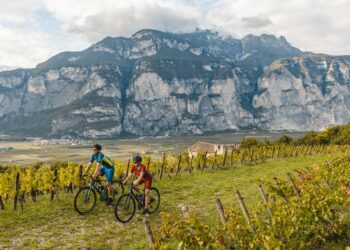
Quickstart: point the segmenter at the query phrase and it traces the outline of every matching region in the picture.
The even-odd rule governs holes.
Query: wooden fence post
[[[181,161],[182,155],[179,156],[178,165],[176,171],[176,176],[177,176],[181,168]]]
[[[130,166],[130,159],[129,157],[128,161],[125,174],[125,179],[128,175],[128,174]]]
[[[275,146],[272,147],[271,159],[273,159],[274,158]]]
[[[303,149],[304,151],[304,146],[302,144],[298,157],[301,157],[302,155]]]
[[[217,149],[215,152],[214,159],[212,164],[212,168],[211,169],[213,170],[215,165],[216,165]]]
[[[281,157],[280,156],[280,150],[281,146],[278,146],[277,149],[277,158]]]
[[[236,193],[238,202],[239,202],[240,206],[244,216],[249,224],[253,232],[255,232],[255,229],[251,221],[250,215],[245,204],[243,200],[243,197],[241,196],[239,191],[237,189]]]
[[[151,229],[149,220],[146,218],[145,217],[143,221],[144,227],[148,241],[150,248],[154,249],[155,242],[152,230]]]
[[[277,188],[280,189],[281,187],[279,182],[277,178],[275,177],[273,177],[273,179]],[[288,200],[283,192],[281,193],[283,194],[279,194],[284,201],[288,203]]]
[[[231,153],[230,164],[232,167],[233,163],[233,159],[234,151],[234,147],[232,147]]]
[[[227,147],[225,150],[224,157],[222,165],[223,168],[226,164],[226,160],[227,154]]]
[[[202,168],[202,173],[204,170],[205,166],[206,168],[207,153],[209,152],[206,151],[204,158],[204,160]]]
[[[0,209],[3,210],[5,209],[3,200],[1,194],[0,196]]]
[[[259,162],[262,158],[262,154],[261,156],[262,150],[262,146],[260,146],[257,151],[257,155],[255,159],[256,164],[258,160]]]
[[[290,158],[293,157],[293,152],[295,148],[295,146],[293,145],[289,155]]]
[[[263,188],[261,184],[259,186],[259,190],[266,205],[270,216],[272,220],[273,213],[271,207],[269,205],[268,201],[268,197]]]
[[[19,185],[19,177],[20,179],[19,173],[16,173],[15,180],[15,185],[14,190],[15,188],[14,204],[14,210],[16,210],[17,206],[18,197]]]
[[[193,157],[195,156],[191,155],[190,160],[189,173],[191,173],[193,165]]]
[[[215,199],[215,204],[217,208],[221,221],[224,227],[226,226],[227,220],[225,217],[224,213],[224,209],[222,204],[220,200],[221,199]]]
[[[253,160],[254,148],[255,147],[252,147],[250,153],[249,162],[250,164]]]
[[[294,190],[296,194],[299,199],[301,198],[300,194],[300,190],[298,190],[290,173],[287,173],[288,178],[292,185],[293,189]]]
[[[241,149],[243,150],[240,149],[241,155],[240,164],[241,166],[243,164],[245,152],[245,149]]]
[[[160,177],[159,177],[161,181],[162,178],[164,169],[165,163],[166,154],[164,152],[162,165],[161,168]]]
[[[151,160],[151,156],[149,154],[149,159],[147,165],[146,170],[149,170]]]
[[[55,190],[56,188],[57,174],[58,170],[56,169],[54,170],[53,183],[53,187],[51,191],[51,196],[50,200],[53,201],[54,197],[55,193],[57,197],[57,194]]]

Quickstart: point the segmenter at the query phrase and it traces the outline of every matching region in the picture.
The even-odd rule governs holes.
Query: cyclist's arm
[[[128,174],[125,180],[124,181],[125,184],[132,175],[133,174],[132,169],[128,172]]]
[[[91,162],[89,162],[83,174],[81,175],[85,175],[90,169],[93,163]]]
[[[98,176],[100,168],[101,168],[101,163],[97,163],[96,169],[93,175],[94,178]]]

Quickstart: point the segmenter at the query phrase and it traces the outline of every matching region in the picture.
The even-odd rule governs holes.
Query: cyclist
[[[101,182],[98,176],[102,176],[106,175],[106,186],[108,191],[108,195],[107,204],[111,204],[113,200],[112,197],[112,193],[111,184],[114,174],[115,169],[114,166],[113,162],[106,156],[101,152],[102,148],[101,144],[96,144],[92,146],[93,152],[91,156],[90,162],[88,164],[83,174],[84,175],[89,171],[94,161],[98,162],[97,163],[96,169],[92,177],[95,180],[100,183]]]
[[[152,178],[151,174],[147,171],[145,166],[142,162],[142,157],[139,155],[135,155],[133,158],[133,163],[134,163],[128,174],[128,175],[122,184],[126,184],[128,180],[132,175],[134,173],[139,177],[134,181],[133,182],[133,186],[137,186],[142,184],[145,183],[145,206],[142,213],[144,215],[148,213],[148,211],[150,200],[150,191],[152,183]]]

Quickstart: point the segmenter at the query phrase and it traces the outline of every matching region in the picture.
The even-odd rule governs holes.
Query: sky
[[[208,0],[79,0],[0,0],[0,66],[12,66],[28,68],[34,67],[39,63],[62,51],[78,51],[86,48],[107,36],[115,37],[122,36],[128,37],[141,29],[148,28],[171,32],[191,32],[197,28],[217,30],[221,34],[241,38],[248,34],[259,35],[263,33],[285,36],[292,45],[302,50],[335,55],[350,55],[350,0],[344,0]]]

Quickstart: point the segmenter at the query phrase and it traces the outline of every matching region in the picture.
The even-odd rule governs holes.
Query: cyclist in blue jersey
[[[112,193],[111,184],[114,174],[115,169],[114,166],[113,162],[106,156],[101,152],[102,148],[102,146],[98,144],[94,144],[92,148],[94,153],[91,156],[90,162],[88,164],[86,169],[83,174],[84,175],[89,171],[94,161],[98,162],[97,163],[96,169],[92,177],[92,178],[100,183],[99,176],[103,176],[106,175],[106,186],[108,190],[108,197],[109,195],[108,203],[112,203]]]

